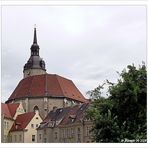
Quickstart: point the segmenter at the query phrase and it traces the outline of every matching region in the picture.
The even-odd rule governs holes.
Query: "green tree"
[[[102,94],[101,90],[105,88],[103,87],[105,83],[101,85],[100,85],[93,90],[91,90],[87,92],[86,91],[87,96],[88,94],[90,99],[95,99],[93,100],[104,98],[103,96],[102,98]]]
[[[94,125],[92,129],[93,136],[95,141],[100,142],[118,142],[120,141],[119,136],[119,126],[117,124],[117,118],[112,113],[113,104],[112,100],[108,99],[101,98],[101,99],[96,100],[92,103],[87,112],[87,116],[94,122]]]
[[[128,65],[126,70],[125,68],[120,75],[119,73],[120,78],[117,83],[118,84],[114,84],[108,81],[109,87],[108,91],[110,95],[107,99],[102,99],[99,92],[99,97],[100,99],[93,102],[89,110],[88,111],[88,115],[94,122],[95,123],[93,128],[92,131],[94,133],[94,137],[97,142],[122,142],[120,141],[126,139],[133,140],[142,139],[146,139],[146,132],[147,126],[146,128],[147,123],[146,123],[147,93],[147,80],[146,67],[144,63],[137,69],[134,65]],[[89,93],[93,92],[94,95],[95,88],[94,90]],[[96,99],[95,95],[92,97],[95,97]]]

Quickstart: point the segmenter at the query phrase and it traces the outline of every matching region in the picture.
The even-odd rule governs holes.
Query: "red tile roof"
[[[5,116],[3,117],[10,118],[11,120],[12,116],[11,115],[8,107],[7,104],[1,103],[1,113]]]
[[[39,97],[43,96],[58,97],[64,97],[78,101],[83,102],[87,102],[87,100],[85,98],[74,84],[71,80],[65,78],[58,75],[52,74],[43,74],[45,75],[41,75],[31,76],[21,80],[16,88],[9,98],[8,101],[10,100],[22,98],[29,97]]]
[[[15,122],[12,127],[10,131],[12,132],[13,131],[17,131],[24,130],[32,119],[34,117],[35,113],[33,112],[29,112],[27,113],[26,113],[18,115],[15,121]]]
[[[16,111],[20,104],[18,103],[10,103],[12,104],[7,104],[8,107],[11,115],[13,118],[14,116],[16,112]]]
[[[1,103],[1,106],[2,114],[4,114],[4,117],[9,118],[13,118],[15,114],[18,107],[19,107],[19,103],[15,103],[7,104]]]

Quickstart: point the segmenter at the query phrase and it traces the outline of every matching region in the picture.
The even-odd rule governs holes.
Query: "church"
[[[34,29],[33,43],[30,49],[31,53],[29,58],[23,68],[23,78],[18,84],[8,99],[5,103],[1,103],[2,112],[1,113],[1,138],[2,136],[1,142],[8,143],[6,142],[15,143],[63,143],[90,142],[94,142],[91,135],[90,131],[93,125],[93,122],[85,116],[87,110],[90,105],[90,101],[84,97],[75,85],[72,80],[63,77],[56,74],[49,74],[46,72],[46,68],[44,60],[40,57],[39,50],[39,46],[37,42],[37,37],[36,26]]]
[[[78,105],[83,103],[87,103],[88,101],[82,94],[78,89],[73,82],[73,81],[63,77],[56,74],[49,74],[46,72],[46,68],[44,60],[40,57],[39,50],[40,50],[39,46],[37,42],[37,35],[36,26],[34,29],[33,43],[31,46],[30,50],[31,52],[30,57],[26,64],[24,65],[23,72],[24,75],[22,80],[20,80],[20,81],[8,99],[5,103],[7,104],[14,103],[21,103],[23,107],[25,112],[31,112],[35,110],[38,110],[42,118],[45,118],[48,113],[52,110],[56,108],[62,108],[70,106]]]

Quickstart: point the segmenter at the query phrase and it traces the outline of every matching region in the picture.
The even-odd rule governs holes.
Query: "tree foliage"
[[[89,93],[94,95],[90,96],[98,99],[97,100],[93,102],[88,111],[87,114],[94,122],[94,126],[92,130],[92,131],[94,135],[94,139],[98,142],[124,142],[125,139],[132,140],[139,140],[138,142],[143,139],[146,139],[146,132],[147,126],[146,128],[147,122],[146,122],[147,100],[147,79],[146,68],[145,64],[142,64],[138,69],[133,65],[129,65],[127,66],[127,70],[125,69],[119,74],[120,78],[117,83],[118,84],[114,84],[108,81],[107,82],[109,86],[108,90],[109,94],[110,94],[108,98],[104,99],[101,95],[101,91],[102,87],[96,87],[99,89],[93,89],[95,90],[89,92]],[[99,92],[99,94],[96,93]]]

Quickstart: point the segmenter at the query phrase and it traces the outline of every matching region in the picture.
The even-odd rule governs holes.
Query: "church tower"
[[[36,26],[34,29],[34,34],[33,43],[30,49],[31,51],[31,55],[29,59],[25,65],[24,66],[24,71],[23,69],[24,77],[25,78],[29,76],[38,75],[46,74],[45,63],[41,57],[40,59],[39,53],[39,49],[40,49],[38,44],[37,43],[37,39]]]
[[[27,62],[24,66],[23,73],[24,73],[24,77],[18,84],[6,102],[7,103],[22,103],[23,109],[24,107],[25,112],[31,112],[35,110],[38,110],[41,116],[44,117],[54,108],[61,108],[69,106],[77,105],[78,104],[87,102],[86,98],[84,97],[72,81],[56,74],[50,74],[46,73],[45,64],[45,63],[41,57],[40,59],[39,52],[39,46],[37,42],[37,37],[36,28],[35,26],[34,31],[33,43],[30,49],[31,50],[31,54],[28,61]]]

